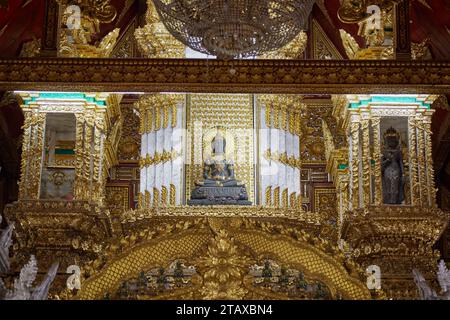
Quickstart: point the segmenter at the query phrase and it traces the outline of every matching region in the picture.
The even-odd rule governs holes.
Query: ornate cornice
[[[107,59],[95,58],[91,59],[69,58],[26,58],[22,59],[0,59],[0,90],[14,90],[105,91],[200,92],[263,93],[321,93],[326,92],[331,94],[346,93],[440,93],[450,90],[450,61],[336,61],[332,60],[322,61],[292,60],[245,60],[233,61],[194,59]]]

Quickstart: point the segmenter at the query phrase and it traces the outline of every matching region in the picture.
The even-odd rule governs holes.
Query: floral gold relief
[[[321,241],[305,231],[301,231],[293,225],[277,222],[266,222],[253,218],[235,218],[231,219],[209,218],[178,218],[178,223],[172,224],[169,220],[157,219],[152,226],[133,231],[126,239],[110,245],[106,248],[103,256],[82,266],[86,276],[80,291],[72,299],[100,299],[119,290],[122,281],[138,275],[142,270],[167,265],[175,259],[195,268],[190,287],[183,287],[164,294],[160,297],[182,299],[290,299],[285,293],[254,286],[254,276],[251,272],[251,266],[262,264],[269,259],[302,271],[307,277],[316,279],[328,287],[332,296],[348,299],[370,299],[370,293],[365,285],[363,271],[352,261],[348,259],[344,262],[345,256],[326,241]]]

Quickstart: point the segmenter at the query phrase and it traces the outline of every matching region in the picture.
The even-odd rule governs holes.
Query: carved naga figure
[[[418,287],[420,295],[421,300],[450,300],[450,270],[448,270],[445,264],[444,260],[441,260],[438,266],[437,279],[442,291],[442,295],[438,295],[435,290],[432,290],[421,273],[417,269],[413,269],[413,273],[414,281]]]
[[[29,261],[21,270],[19,278],[14,280],[14,286],[11,290],[7,290],[1,282],[0,285],[0,292],[3,289],[4,300],[47,300],[49,288],[56,275],[59,263],[54,263],[50,268],[41,284],[35,287],[31,286],[35,280],[38,271],[36,258],[32,255]]]
[[[12,289],[8,290],[0,277],[0,300],[46,300],[48,295],[49,288],[56,275],[59,263],[54,263],[50,268],[47,274],[41,284],[35,287],[31,286],[35,280],[38,271],[37,262],[34,256],[32,255],[28,263],[21,269],[19,278],[14,280],[14,285]],[[0,273],[4,273],[9,271],[9,248],[12,243],[12,235],[13,225],[11,224],[5,229],[0,231]],[[3,218],[0,215],[0,224]]]

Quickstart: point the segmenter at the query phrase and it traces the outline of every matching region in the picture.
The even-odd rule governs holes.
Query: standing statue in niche
[[[188,202],[189,205],[212,205],[217,204],[250,205],[245,185],[235,178],[234,162],[230,159],[226,159],[226,140],[223,134],[223,129],[217,126],[215,135],[211,142],[211,157],[205,159],[203,166],[203,180],[196,181],[194,190],[192,191],[191,198]]]
[[[384,148],[382,154],[381,164],[382,172],[382,179],[383,201],[384,204],[401,204],[404,199],[403,186],[404,182],[403,175],[403,168],[402,153],[400,147],[400,135],[392,126],[384,133]]]

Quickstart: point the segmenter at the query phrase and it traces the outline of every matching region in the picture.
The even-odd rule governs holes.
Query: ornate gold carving
[[[350,91],[357,93],[369,93],[375,90],[386,93],[415,93],[419,91],[426,93],[440,93],[450,90],[449,62],[413,61],[316,61],[256,60],[228,61],[202,60],[154,59],[150,60],[134,59],[65,59],[0,59],[0,89],[4,91],[13,90],[108,91],[133,91],[137,89],[152,92],[200,92],[211,93],[215,92],[258,93],[346,93]],[[265,70],[264,76],[260,75],[261,69]],[[230,67],[235,71],[230,75]]]
[[[153,106],[148,106],[148,104],[145,108],[144,113],[142,114],[146,115],[143,117],[141,117],[145,119],[146,126],[145,127],[145,131],[146,133],[150,133],[152,131],[153,127],[153,114],[154,110]],[[156,128],[155,129],[156,131]]]
[[[283,47],[277,50],[263,54],[257,58],[264,59],[303,59],[303,54],[307,44],[307,34],[303,31],[301,31],[296,38],[295,38],[289,43]]]
[[[9,221],[21,222],[16,224],[17,234],[19,239],[19,243],[22,248],[39,248],[39,250],[57,247],[73,248],[72,241],[76,238],[81,241],[85,241],[89,242],[85,247],[86,251],[94,249],[94,243],[98,243],[103,240],[111,234],[112,230],[108,211],[102,210],[94,203],[87,201],[64,201],[26,200],[24,199],[10,205],[6,208],[5,213]]]
[[[273,192],[273,205],[275,208],[279,208],[280,206],[280,187],[275,187],[274,191]]]
[[[270,186],[268,186],[265,191],[265,202],[266,206],[270,207],[270,206],[274,205],[272,203],[272,187]]]
[[[350,34],[343,29],[340,29],[340,35],[344,48],[349,59],[356,59],[358,52],[361,50],[358,43],[356,41],[351,34]]]
[[[339,222],[338,211],[336,206],[337,202],[336,188],[317,188],[314,192],[314,211],[318,213],[322,216],[322,223],[323,227],[322,232],[322,237],[333,241],[337,241],[338,230]]]
[[[161,129],[161,109],[162,109],[161,105],[158,104],[154,106],[155,118],[155,125],[154,130],[157,131]]]
[[[370,294],[366,287],[363,272],[351,259],[346,259],[343,253],[327,241],[313,236],[306,232],[295,223],[263,221],[255,218],[250,219],[240,218],[231,219],[203,218],[177,218],[177,220],[157,219],[149,227],[148,223],[144,228],[134,229],[125,238],[111,241],[100,258],[82,266],[86,278],[75,299],[101,299],[106,292],[116,291],[122,281],[138,274],[145,268],[165,265],[177,258],[183,258],[186,264],[197,266],[198,281],[194,281],[190,290],[174,291],[171,297],[194,299],[207,298],[279,299],[287,296],[282,293],[258,289],[253,286],[253,277],[248,271],[250,266],[269,258],[304,272],[309,277],[322,281],[331,291],[332,295],[338,294],[347,299],[370,299]]]
[[[417,145],[418,151],[417,155],[418,161],[418,172],[420,184],[420,200],[421,206],[425,207],[429,205],[428,196],[427,170],[426,166],[425,147],[426,149],[425,143],[423,127],[422,122],[423,120],[422,115],[416,115],[416,119],[415,123],[416,127]]]
[[[168,191],[166,186],[162,186],[161,189],[161,206],[167,206],[168,202]]]
[[[287,208],[289,205],[288,190],[287,188],[282,191],[282,199],[281,203],[283,208]]]
[[[124,32],[120,36],[111,53],[108,57],[115,58],[125,58],[140,57],[137,49],[137,43],[134,35],[135,29],[139,26],[139,22],[136,17],[126,28]],[[127,3],[122,10],[122,13],[128,12]],[[117,21],[121,21],[121,16],[119,16]],[[127,0],[128,4],[132,2],[131,0]]]
[[[372,174],[371,155],[371,149],[369,141],[369,124],[370,120],[367,118],[361,120],[362,144],[362,158],[361,156],[362,164],[362,178],[363,200],[363,206],[368,206],[371,202],[371,186],[370,188]]]
[[[276,104],[273,104],[271,110],[272,108],[273,123],[273,127],[277,129],[281,128],[280,127],[280,119],[279,114],[280,116],[280,105]]]
[[[298,208],[297,200],[297,196],[295,192],[294,192],[290,194],[289,199],[289,206],[292,208]]]
[[[285,131],[287,130],[287,109],[286,111],[287,106],[282,106],[281,109],[281,129]]]
[[[338,11],[338,16],[341,21],[347,23],[356,23],[361,21],[367,18],[367,13],[366,15],[367,8],[371,5],[376,5],[380,7],[380,9],[385,9],[391,7],[394,3],[402,1],[400,0],[365,0],[356,2],[349,0],[344,0],[341,5]]]
[[[344,223],[343,237],[353,249],[351,253],[356,260],[363,265],[377,264],[382,269],[382,286],[387,292],[388,298],[414,298],[417,294],[416,290],[408,291],[409,284],[413,284],[411,270],[415,267],[419,267],[424,270],[432,270],[440,253],[433,250],[433,244],[437,241],[448,222],[448,215],[437,208],[413,206],[370,206],[364,209],[353,210]]]
[[[82,9],[83,14],[90,17],[97,19],[100,23],[109,23],[113,21],[117,16],[117,12],[113,5],[110,4],[110,0],[82,0],[77,3]],[[58,4],[65,6],[72,4],[70,0],[57,0]]]
[[[270,128],[272,127],[272,109],[271,104],[266,104],[265,109],[265,122],[267,127]]]
[[[147,1],[146,24],[144,27],[136,29],[134,34],[141,51],[146,57],[153,58],[181,58],[185,56],[185,46],[171,35],[167,30],[162,22],[160,21],[159,16],[154,6],[153,1],[149,0]]]
[[[168,122],[169,120],[169,108],[171,108],[171,105],[164,105],[162,110],[163,114],[162,126],[163,128],[167,128],[169,124]]]
[[[175,151],[173,152],[163,151],[163,153],[161,153],[155,152],[154,156],[150,156],[150,154],[147,154],[145,158],[140,158],[139,163],[140,168],[146,167],[152,165],[160,164],[164,163],[168,161],[171,161],[175,159],[179,156]]]
[[[381,164],[381,155],[380,132],[380,117],[371,117],[371,123],[373,135],[373,151],[372,158],[374,161],[374,166],[373,170],[374,178],[374,197],[375,195],[374,204],[377,205],[381,205],[383,201],[382,197]]]
[[[22,154],[21,167],[22,171],[21,178],[19,185],[19,198],[24,199],[39,199],[40,176],[42,157],[43,155],[44,141],[45,113],[41,113],[36,110],[29,110],[25,107],[24,112],[25,117],[24,130],[24,141],[22,145]]]
[[[315,20],[317,19],[312,19],[312,52],[314,59],[325,60],[331,60],[331,59],[335,60],[342,59],[342,56],[336,48],[332,41],[330,40],[320,24]]]
[[[171,124],[172,128],[175,128],[177,125],[177,106],[176,104],[172,104],[171,109]]]
[[[140,111],[141,115],[139,118],[139,134],[141,135],[147,132],[147,123],[148,123],[146,119],[148,119],[148,114],[146,113],[147,111],[143,108],[141,108]],[[139,109],[140,106],[138,101],[135,103],[135,107]]]
[[[148,208],[151,206],[151,195],[149,191],[147,189],[145,192],[145,198],[144,207]],[[142,208],[143,208],[143,207],[139,207]]]
[[[140,155],[141,137],[139,133],[141,130],[141,126],[140,121],[142,117],[137,116],[133,109],[134,106],[130,103],[126,103],[122,102],[120,106],[120,112],[123,118],[122,125],[122,133],[120,136],[120,142],[118,142],[117,157],[119,161],[137,161]],[[135,129],[139,127],[139,131]]]
[[[81,19],[79,28],[68,28],[68,20],[73,12],[65,11],[62,17],[62,24],[59,50],[60,56],[81,57],[107,57],[111,54],[118,37],[120,29],[116,28],[103,38],[99,45],[95,46],[91,44],[93,36],[100,32],[100,23],[111,23],[115,18],[117,13],[115,8],[109,4],[109,0],[95,1],[97,0],[84,0],[77,3],[81,10]],[[64,9],[73,3],[68,0],[57,0],[58,4]]]
[[[130,209],[129,196],[129,186],[127,185],[112,184],[105,187],[106,193],[105,201],[111,213],[117,214],[121,214],[121,213]]]
[[[267,160],[276,161],[288,166],[295,168],[300,168],[301,164],[301,159],[294,156],[288,157],[286,152],[285,152],[281,154],[276,153],[272,153],[270,149],[267,149],[265,153],[264,152],[264,156]]]
[[[160,203],[160,192],[157,188],[153,188],[153,201],[152,206],[155,207],[159,207]]]
[[[199,258],[197,262],[199,269],[203,271],[203,285],[200,291],[203,299],[241,299],[245,298],[247,291],[242,284],[243,278],[248,271],[247,266],[251,264],[252,260],[248,257],[240,253],[234,239],[230,237],[225,230],[221,229],[215,231],[214,237],[210,242],[207,249],[206,256]]]
[[[259,206],[177,206],[175,207],[169,207],[165,208],[161,207],[151,207],[144,209],[134,210],[130,210],[123,213],[121,220],[124,227],[132,227],[141,223],[145,224],[157,216],[173,216],[185,217],[190,216],[205,217],[209,216],[216,217],[247,217],[288,218],[303,221],[311,227],[314,225],[320,227],[323,217],[320,213],[312,212],[307,212],[301,211],[296,208],[278,208],[266,206],[263,207]]]
[[[352,191],[351,195],[352,199],[352,206],[353,210],[354,210],[360,207],[359,184],[359,164],[360,160],[359,155],[359,128],[360,124],[357,122],[351,122],[351,131],[350,131],[352,142],[352,153],[351,168],[352,176],[351,174],[352,180]]]
[[[33,35],[33,40],[28,41],[24,43],[23,43],[21,51],[19,55],[19,57],[35,57],[39,56],[41,49],[41,39],[36,39]]]
[[[412,194],[411,198],[412,198],[411,204],[414,206],[420,206],[421,202],[420,197],[420,184],[418,166],[418,158],[416,126],[416,120],[412,117],[408,117],[408,123],[409,129],[408,127],[410,146],[410,154],[411,186]]]
[[[344,135],[338,129],[336,120],[333,116],[332,112],[333,110],[331,101],[323,99],[318,101],[311,101],[306,103],[304,108],[300,109],[301,125],[301,134],[300,147],[302,163],[325,163],[326,159],[325,144],[323,130],[323,120],[325,121],[330,131],[335,148],[339,149],[345,146],[346,144]]]
[[[431,115],[425,115],[424,118],[423,123],[425,138],[425,148],[426,163],[427,177],[428,195],[430,203],[428,204],[432,207],[436,207],[437,204],[436,199],[436,194],[437,190],[435,187],[434,168],[433,164],[432,149],[432,145],[431,134],[432,136],[431,127]]]
[[[169,205],[171,206],[175,206],[176,204],[176,186],[172,184],[170,184],[170,198]]]
[[[145,207],[145,198],[144,198],[145,196],[140,192],[138,195],[138,208],[141,209]]]

